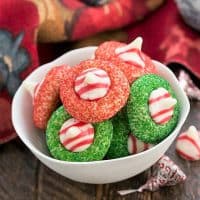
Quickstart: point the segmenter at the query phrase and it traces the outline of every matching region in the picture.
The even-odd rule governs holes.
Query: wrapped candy
[[[157,191],[160,187],[167,186],[172,186],[182,182],[185,181],[186,177],[186,176],[182,170],[167,156],[163,155],[159,160],[153,167],[153,176],[143,185],[137,189],[123,190],[117,192],[121,195],[124,195],[135,192],[143,192],[144,190],[153,191]]]
[[[178,76],[179,83],[180,85],[183,89],[187,95],[190,99],[199,100],[200,100],[200,89],[196,86],[191,78],[188,73],[183,70],[180,70],[180,72]]]

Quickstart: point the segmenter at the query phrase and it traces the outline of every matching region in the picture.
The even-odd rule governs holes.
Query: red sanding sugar
[[[35,126],[42,129],[45,129],[48,121],[52,113],[57,107],[60,101],[59,93],[60,87],[60,82],[63,78],[65,73],[68,73],[69,69],[71,69],[71,67],[64,65],[52,68],[47,74],[39,86],[38,90],[37,88],[37,93],[35,96],[34,94],[33,112],[33,118]]]
[[[95,58],[98,59],[107,60],[111,61],[123,71],[127,78],[129,82],[130,83],[131,83],[136,79],[141,76],[148,73],[155,73],[156,71],[155,67],[153,63],[149,57],[140,50],[138,49],[134,49],[128,50],[122,53],[124,53],[131,53],[131,52],[138,55],[137,57],[144,63],[144,66],[139,65],[137,62],[131,62],[127,60],[123,60],[122,57],[123,57],[121,52],[120,54],[117,54],[115,51],[117,48],[127,46],[125,45],[127,44],[114,41],[108,41],[110,42],[105,42],[100,45],[95,52]]]
[[[65,75],[65,79],[61,82],[60,91],[60,96],[66,110],[70,114],[75,118],[81,121],[86,122],[100,122],[107,119],[111,118],[113,116],[125,105],[128,98],[130,89],[128,81],[126,77],[122,71],[112,63],[107,61],[97,60],[87,60],[82,62],[74,67]],[[78,76],[85,70],[89,69],[91,68],[98,68],[104,70],[108,75],[111,81],[111,86],[110,84],[109,90],[105,96],[96,100],[87,100],[81,99],[74,89],[75,85],[75,81]]]

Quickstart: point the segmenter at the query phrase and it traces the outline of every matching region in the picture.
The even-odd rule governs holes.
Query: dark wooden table
[[[183,170],[187,175],[187,180],[185,183],[171,187],[167,187],[163,188],[157,192],[151,193],[152,192],[136,193],[121,197],[115,192],[118,190],[133,188],[137,188],[144,183],[151,174],[151,169],[150,169],[135,177],[119,183],[100,185],[93,185],[74,182],[57,174],[43,165],[40,161],[36,159],[33,155],[22,143],[19,139],[18,139],[7,144],[0,146],[0,200],[56,200],[72,200],[109,199],[117,200],[119,199],[150,200],[200,200],[200,161],[192,162],[186,161],[178,157],[175,151],[175,145],[173,144],[170,148],[167,153]],[[189,125],[194,125],[200,129],[200,102],[191,102],[191,109],[190,114],[183,128],[184,131]]]

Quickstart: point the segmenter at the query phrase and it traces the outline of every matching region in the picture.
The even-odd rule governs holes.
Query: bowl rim
[[[93,46],[88,46],[90,47],[85,47],[73,50],[70,51],[62,55],[53,61],[42,65],[37,68],[29,75],[24,80],[18,89],[13,98],[12,105],[12,122],[16,132],[19,137],[28,149],[37,157],[36,155],[45,160],[47,160],[58,164],[73,165],[99,165],[112,162],[120,162],[124,160],[135,158],[139,157],[148,152],[153,151],[157,148],[160,148],[166,140],[170,140],[170,138],[174,137],[179,133],[175,133],[175,130],[181,128],[187,117],[190,109],[190,106],[189,101],[185,93],[181,87],[179,86],[180,91],[182,96],[183,96],[184,105],[186,109],[182,121],[178,121],[177,125],[170,135],[169,135],[163,140],[162,141],[151,148],[142,152],[135,154],[113,159],[105,160],[94,161],[82,162],[65,161],[56,159],[47,155],[39,150],[32,144],[26,138],[22,137],[18,130],[18,125],[15,124],[15,117],[16,119],[15,112],[16,98],[20,95],[20,91],[23,90],[22,85],[24,81],[25,81],[31,76],[39,69],[44,68],[49,65],[51,65],[58,61],[64,57],[71,53],[73,53],[76,51],[83,50],[90,48],[97,48]],[[177,85],[179,85],[178,81],[175,76],[173,72],[167,67],[163,64],[158,61],[154,60],[153,61],[154,63],[158,65],[162,68],[165,68],[165,71],[170,74],[173,78]]]

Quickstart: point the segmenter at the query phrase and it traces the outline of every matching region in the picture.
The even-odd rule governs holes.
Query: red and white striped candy
[[[33,102],[36,97],[41,86],[44,81],[44,78],[43,80],[35,85],[34,89],[33,93],[34,91],[33,100]]]
[[[136,154],[151,148],[154,146],[152,144],[148,144],[143,142],[142,141],[137,139],[136,137],[131,134],[129,134],[128,141],[128,152],[131,154]]]
[[[137,37],[134,41],[129,44],[122,47],[120,47],[116,48],[115,52],[118,56],[121,59],[127,63],[132,64],[137,67],[142,68],[146,67],[145,66],[145,63],[144,58],[141,53],[142,39],[141,37]]]
[[[176,150],[179,155],[183,158],[187,160],[195,161],[196,160],[200,160],[200,134],[194,126],[190,126],[187,131],[179,135],[179,136],[177,139],[176,146]]]
[[[80,121],[73,118],[67,120],[62,126],[59,132],[59,136],[61,144],[68,150],[72,152],[80,152],[85,150],[93,143],[94,137],[94,130],[93,126],[89,123],[85,123]]]
[[[101,98],[105,96],[109,90],[111,83],[110,79],[106,71],[96,68],[92,68],[85,70],[76,78],[75,83],[75,87],[74,89],[81,99],[88,100],[96,100]]]
[[[171,94],[164,88],[161,87],[157,89],[152,91],[149,98],[149,110],[151,118],[158,124],[164,124],[168,122],[171,118],[173,116],[174,108],[174,107],[177,102],[177,100],[171,96]]]
[[[36,97],[40,88],[40,87],[44,81],[44,78],[42,81],[37,83],[38,82],[26,81],[24,82],[23,85],[30,94],[33,100],[33,106],[34,104],[34,100]]]

